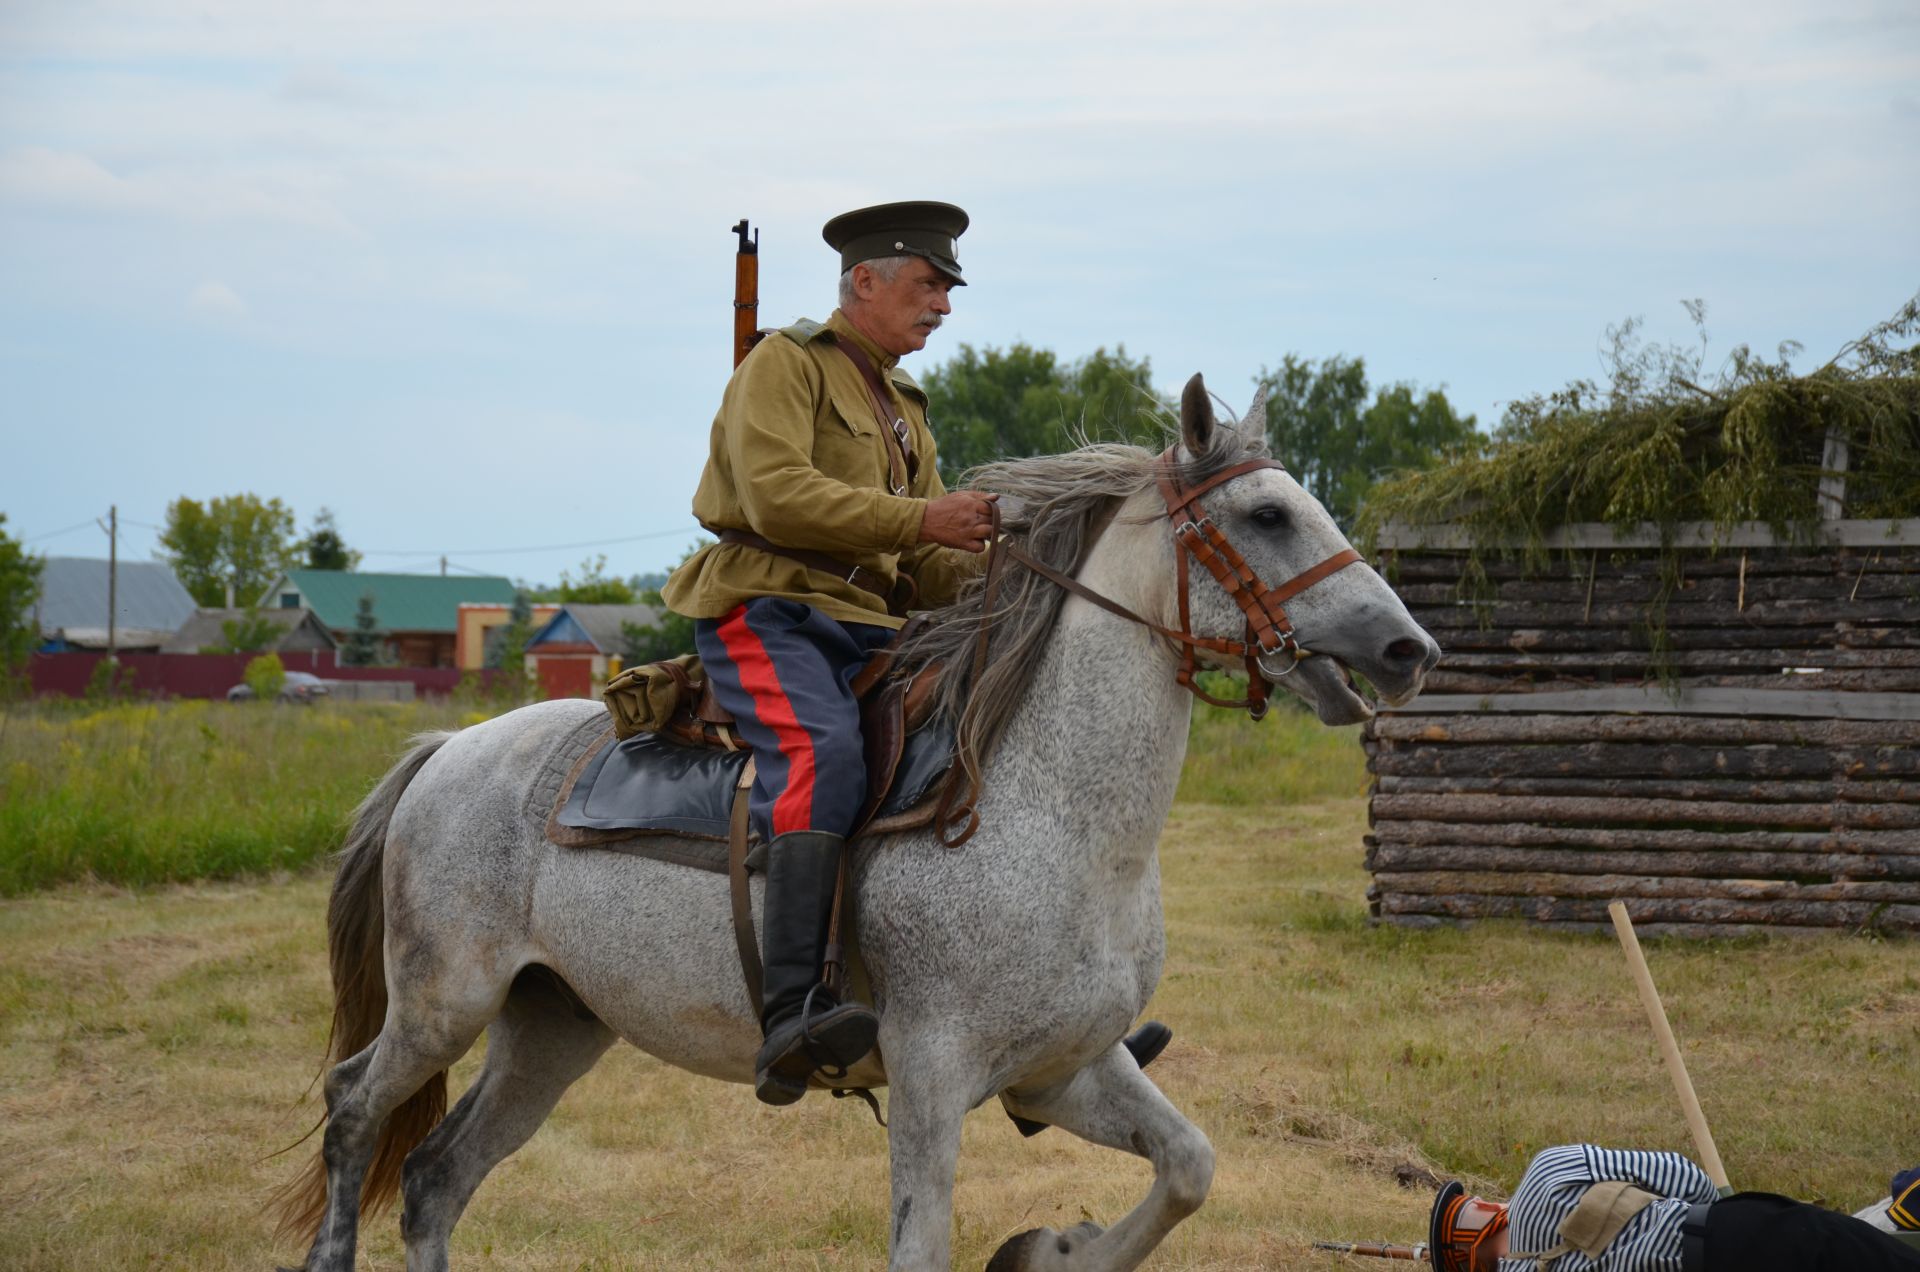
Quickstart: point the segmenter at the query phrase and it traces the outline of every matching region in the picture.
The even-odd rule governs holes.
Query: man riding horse
[[[921,347],[951,310],[950,289],[964,285],[954,246],[969,217],[950,203],[904,202],[852,211],[828,221],[822,235],[841,255],[839,306],[824,324],[803,320],[760,342],[732,374],[711,431],[710,453],[694,498],[695,517],[718,539],[679,567],[662,591],[668,607],[695,620],[695,641],[718,702],[732,714],[755,762],[749,814],[767,848],[765,869],[763,1043],[755,1061],[755,1095],[775,1106],[799,1100],[815,1070],[844,1071],[872,1050],[879,1021],[865,1004],[836,1001],[820,978],[841,855],[867,792],[858,706],[848,685],[861,667],[903,625],[906,609],[945,605],[977,564],[991,534],[990,495],[946,491],[938,474],[924,394],[898,362]]]

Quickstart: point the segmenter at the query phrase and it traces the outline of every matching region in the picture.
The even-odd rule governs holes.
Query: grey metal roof
[[[310,609],[260,609],[255,613],[279,629],[280,635],[270,648],[276,651],[311,650],[333,650],[338,648],[338,643]],[[165,653],[197,653],[203,648],[221,645],[225,638],[224,624],[228,622],[245,623],[249,612],[241,608],[226,609],[197,609],[162,648]]]
[[[43,637],[53,637],[63,629],[107,629],[108,623],[109,560],[72,557],[46,557],[41,579],[41,595],[36,607],[38,628]],[[119,629],[174,632],[195,611],[195,601],[166,565],[152,561],[122,561],[118,564],[115,594],[117,612],[114,622]]]
[[[575,620],[601,653],[616,653],[624,650],[625,644],[622,628],[623,623],[650,626],[659,622],[659,611],[651,606],[640,604],[592,604],[566,603],[561,611]]]

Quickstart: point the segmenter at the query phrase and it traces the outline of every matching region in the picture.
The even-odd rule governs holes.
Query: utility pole
[[[443,555],[439,558],[440,570],[440,577],[447,577],[447,557]]]
[[[108,636],[108,659],[117,662],[117,504],[110,507],[110,546]]]

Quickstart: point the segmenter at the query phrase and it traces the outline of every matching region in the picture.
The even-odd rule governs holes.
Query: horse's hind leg
[[[381,1034],[368,1047],[331,1069],[324,1085],[329,1116],[321,1147],[327,1175],[326,1212],[305,1262],[305,1272],[351,1272],[354,1262],[362,1192],[384,1122],[397,1108],[463,1055],[486,1022],[485,1014],[469,1019],[470,1028],[452,1028],[448,1017],[440,1015],[437,1028],[419,1029],[391,1003]]]
[[[612,1031],[589,1014],[542,971],[532,969],[517,979],[501,1013],[489,1027],[487,1053],[480,1075],[443,1122],[407,1159],[403,1179],[402,1229],[406,1244],[408,1272],[445,1272],[450,1234],[476,1188],[492,1168],[524,1144],[543,1122],[566,1089],[596,1063],[616,1037]]]
[[[1007,1092],[1002,1101],[1016,1115],[1057,1125],[1090,1141],[1146,1157],[1154,1165],[1155,1179],[1147,1198],[1104,1233],[1087,1224],[1063,1234],[1040,1229],[1014,1236],[1000,1248],[988,1265],[989,1272],[1060,1272],[1097,1269],[1121,1272],[1138,1267],[1177,1224],[1200,1207],[1210,1187],[1214,1153],[1205,1135],[1168,1102],[1121,1045],[1116,1045],[1060,1086],[1044,1092]]]

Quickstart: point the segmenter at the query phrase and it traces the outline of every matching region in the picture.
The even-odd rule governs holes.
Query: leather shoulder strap
[[[895,495],[906,494],[916,470],[915,458],[911,450],[911,436],[902,418],[894,411],[875,367],[865,353],[850,341],[836,340],[835,345],[856,368],[865,384],[887,450],[891,485]]]

